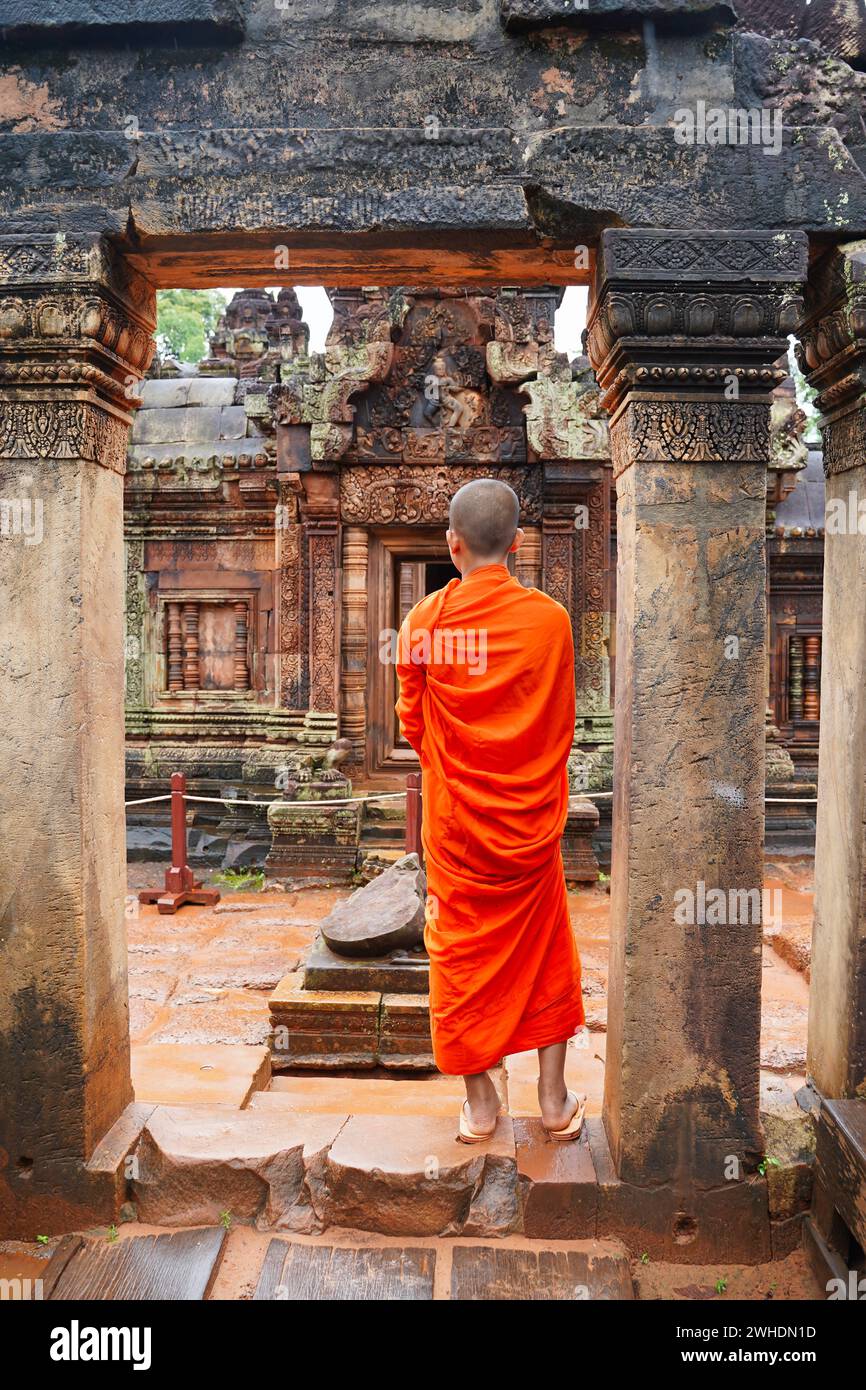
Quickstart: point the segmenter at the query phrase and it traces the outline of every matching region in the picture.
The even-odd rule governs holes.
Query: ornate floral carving
[[[326,530],[310,529],[309,534],[310,611],[310,709],[321,712],[333,711],[336,703],[336,635],[337,629],[336,590],[338,533],[336,527]]]
[[[144,705],[144,629],[145,607],[144,584],[144,544],[142,540],[129,539],[126,543],[126,598],[125,675],[125,700],[128,707],[136,708]]]
[[[154,299],[152,288],[101,239],[71,239],[59,234],[53,237],[0,237],[0,281],[9,287],[0,298],[0,388],[4,404],[0,429],[0,455],[10,458],[47,459],[81,458],[123,473],[129,421],[138,402],[136,389],[149,364],[153,349]]]
[[[704,463],[711,462],[766,463],[769,458],[769,412],[766,406],[754,402],[668,401],[637,401],[630,401],[624,413],[612,430],[615,476],[630,462]]]
[[[478,468],[450,465],[446,467],[404,466],[358,467],[344,469],[341,479],[341,513],[344,521],[360,524],[442,524],[446,522],[451,499],[458,487],[477,477],[499,477],[515,489],[520,500],[522,516],[530,522],[541,518],[541,481],[537,470],[518,468]]]
[[[863,467],[866,462],[866,406],[862,406],[825,423],[823,429],[823,464],[826,477]]]
[[[0,457],[19,459],[59,460],[76,458],[96,462],[119,473],[124,472],[128,437],[128,420],[108,413],[96,405],[80,401],[48,400],[44,401],[18,401],[5,404],[0,412]]]
[[[805,239],[797,234],[692,232],[686,235],[613,229],[605,234],[605,262],[609,275],[625,271],[647,275],[658,275],[668,280],[681,278],[741,280],[745,274],[757,271],[761,279],[780,276],[797,280],[804,278],[806,265]]]
[[[771,390],[786,374],[774,364],[786,350],[787,336],[801,319],[800,290],[806,267],[806,241],[801,233],[667,233],[610,229],[602,235],[599,291],[587,330],[587,347],[602,389],[602,402],[614,415],[636,389],[659,398],[684,401],[699,398],[686,414],[658,417],[658,432],[665,457],[687,461],[703,450],[706,458],[739,457],[755,445],[753,414],[738,406],[768,401]],[[704,405],[715,398],[731,410],[707,411]]]

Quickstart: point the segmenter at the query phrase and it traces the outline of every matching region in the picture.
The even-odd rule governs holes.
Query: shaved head
[[[519,516],[519,500],[513,489],[504,482],[493,479],[479,479],[467,483],[458,490],[450,503],[449,526],[476,559],[499,560],[510,550],[518,528]]]

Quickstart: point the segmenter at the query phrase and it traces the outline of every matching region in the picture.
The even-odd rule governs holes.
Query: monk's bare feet
[[[562,1130],[566,1128],[578,1110],[581,1101],[576,1095],[566,1089],[564,1083],[551,1091],[546,1088],[539,1082],[538,1092],[543,1125],[546,1129],[554,1131]]]
[[[473,1131],[479,1134],[492,1134],[495,1130],[500,1107],[500,1101],[495,1086],[486,1072],[477,1075],[464,1077],[467,1093],[467,1100],[464,1108],[464,1112]]]

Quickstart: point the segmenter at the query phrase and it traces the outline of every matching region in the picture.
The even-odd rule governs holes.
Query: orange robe
[[[401,690],[396,707],[402,731],[421,759],[423,804],[422,835],[428,879],[425,941],[430,958],[430,1001],[433,1048],[438,1069],[449,1074],[474,1074],[492,1067],[505,1055],[567,1040],[584,1021],[579,958],[570,925],[560,841],[568,810],[567,759],[572,745],[575,713],[573,640],[567,611],[544,593],[523,587],[501,564],[484,566],[423,599],[409,614],[399,634],[397,669]]]

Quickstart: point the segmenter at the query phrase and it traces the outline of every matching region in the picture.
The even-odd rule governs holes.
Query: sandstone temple
[[[37,1278],[46,1299],[661,1300],[864,1298],[866,1279],[866,9],[854,0],[198,0],[0,1],[0,720],[7,757],[0,813],[0,1290]],[[417,760],[396,724],[393,639],[407,611],[454,576],[444,532],[455,488],[476,477],[504,478],[517,493],[527,541],[512,560],[516,579],[564,605],[574,632],[577,705],[562,848],[572,925],[584,960],[587,1025],[569,1046],[568,1075],[590,1097],[581,1141],[558,1148],[540,1122],[527,1053],[504,1057],[491,1074],[503,1105],[492,1140],[468,1151],[454,1141],[460,1093],[430,1058]],[[155,352],[157,291],[239,286],[194,368]],[[557,351],[554,325],[569,286],[589,294],[580,354]],[[323,351],[313,351],[297,290],[324,286],[334,314]]]

